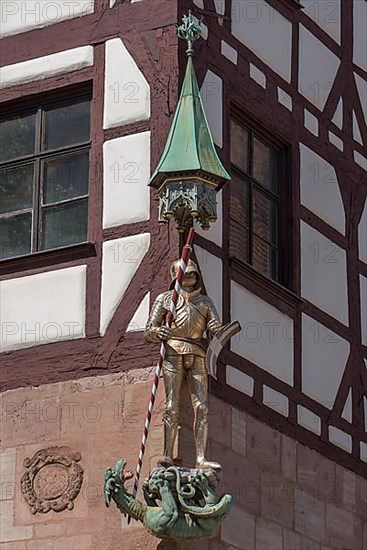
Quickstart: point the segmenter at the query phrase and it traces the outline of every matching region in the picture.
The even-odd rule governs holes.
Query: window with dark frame
[[[82,95],[66,101],[50,102],[22,112],[15,112],[0,120],[0,259],[13,258],[39,252],[87,242],[89,176],[90,128],[90,95]]]
[[[281,150],[271,144],[253,129],[235,119],[231,119],[231,172],[232,180],[230,186],[230,257],[249,264],[264,275],[278,282],[282,282],[281,257],[281,230],[280,232],[282,189],[281,180]]]

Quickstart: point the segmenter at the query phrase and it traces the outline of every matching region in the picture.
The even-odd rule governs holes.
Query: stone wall
[[[209,458],[220,462],[224,467],[221,489],[234,495],[235,502],[230,514],[224,523],[219,538],[214,541],[179,546],[179,550],[338,550],[367,550],[367,480],[325,458],[318,453],[260,422],[243,412],[211,396],[211,404],[209,422]],[[189,441],[191,437],[190,407],[186,406],[185,422],[181,429],[180,453],[184,459],[191,458]]]
[[[219,537],[213,541],[179,545],[154,539],[134,522],[129,527],[114,505],[108,510],[104,506],[102,493],[104,468],[115,464],[122,455],[126,458],[131,469],[135,467],[146,410],[151,388],[152,369],[124,373],[5,392],[2,396],[1,509],[0,550],[152,550],[218,550],[222,549],[271,550],[367,550],[367,481],[227,404],[211,396],[209,457],[222,463],[225,468],[220,490],[231,492],[235,498],[233,509],[224,523]],[[64,445],[81,453],[80,463],[84,470],[83,485],[72,510],[32,514],[20,491],[20,480],[24,471],[23,460],[41,449]],[[162,452],[163,384],[160,389],[143,472],[143,478]],[[183,396],[183,423],[180,434],[179,454],[184,463],[193,461],[194,455],[191,425],[192,415],[186,390]]]
[[[109,549],[120,550],[134,548],[155,549],[158,541],[150,536],[134,521],[128,529],[126,522],[114,504],[107,510],[104,504],[102,491],[104,471],[106,467],[115,465],[117,460],[123,456],[131,469],[135,469],[145,415],[151,389],[152,371],[148,369],[129,373],[92,378],[9,391],[2,394],[1,407],[2,416],[1,433],[2,444],[1,459],[1,501],[0,550],[64,550]],[[84,478],[82,487],[74,502],[74,510],[32,514],[21,493],[20,480],[25,470],[23,460],[41,449],[63,445],[81,453],[80,464],[84,470]],[[150,466],[156,463],[162,447],[162,401],[160,392],[142,476],[146,476]]]

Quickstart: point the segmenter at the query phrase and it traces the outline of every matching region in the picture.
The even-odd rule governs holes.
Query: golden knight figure
[[[165,327],[165,319],[170,307],[173,290],[165,292],[157,297],[151,311],[145,330],[145,340],[150,343],[166,341],[166,354],[163,366],[163,375],[166,398],[166,405],[163,418],[164,426],[164,456],[161,463],[166,466],[173,465],[173,453],[179,427],[179,417],[180,397],[183,381],[187,378],[194,414],[194,435],[196,450],[196,467],[216,469],[222,468],[218,463],[208,461],[205,457],[208,427],[208,374],[206,362],[205,334],[210,338],[218,332],[222,326],[212,300],[201,293],[199,272],[195,263],[190,259],[182,283],[182,288],[171,328]],[[178,272],[180,260],[176,260],[172,265],[170,271],[172,282],[171,287],[173,289]]]

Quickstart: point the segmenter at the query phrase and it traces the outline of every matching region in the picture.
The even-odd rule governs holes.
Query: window
[[[231,124],[231,171],[232,179],[230,187],[230,256],[251,265],[257,270],[270,278],[279,281],[281,277],[280,266],[280,224],[281,202],[280,161],[280,151],[270,144],[252,129],[232,119]]]
[[[0,259],[11,258],[41,251],[63,247],[87,241],[89,166],[90,134],[90,97],[82,96],[67,102],[49,103],[26,111],[14,113],[0,121]]]

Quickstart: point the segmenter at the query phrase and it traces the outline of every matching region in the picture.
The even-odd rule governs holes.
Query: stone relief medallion
[[[21,479],[21,488],[22,494],[29,506],[32,513],[46,513],[51,510],[58,512],[68,508],[70,511],[74,506],[74,500],[80,492],[83,480],[83,470],[79,463],[82,455],[65,446],[57,447],[56,446],[43,449],[34,454],[32,458],[25,458],[22,465],[27,469]]]

